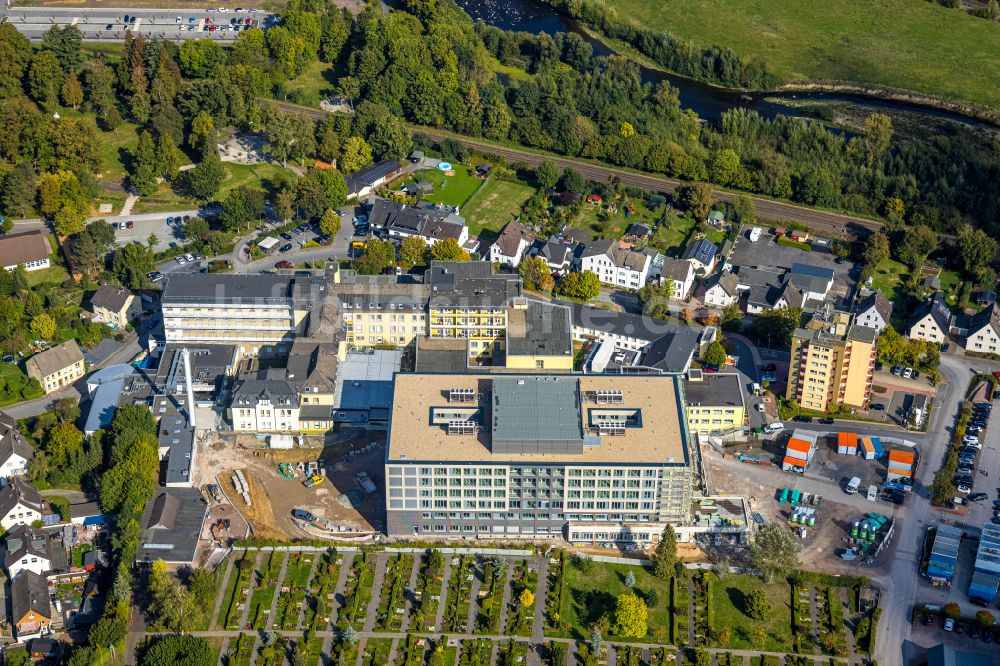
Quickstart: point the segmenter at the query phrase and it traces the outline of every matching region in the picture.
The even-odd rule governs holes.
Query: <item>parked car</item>
[[[127,229],[131,229],[134,228],[134,222],[132,221],[127,221],[126,223],[126,227]]]
[[[968,494],[972,491],[972,487],[967,485],[962,484],[957,487],[958,492],[962,493],[963,494]]]
[[[908,367],[903,370],[902,375],[903,378],[911,378],[913,373],[913,369]]]
[[[933,626],[934,622],[933,614],[928,613],[924,613],[921,620],[922,624],[926,627]]]
[[[290,243],[286,243],[286,244],[280,247],[280,252],[284,253],[290,251],[293,247],[294,246]]]
[[[308,511],[302,509],[294,508],[291,513],[293,517],[304,521],[311,522],[315,521],[316,517]]]
[[[286,260],[281,260],[276,263],[274,267],[281,269],[290,269],[294,267],[294,264]]]
[[[761,375],[761,380],[764,381],[773,382],[777,381],[777,375],[772,372],[766,372]]]
[[[187,260],[182,256],[178,256],[174,258],[176,262],[177,263],[182,265],[187,263]]]
[[[759,413],[764,414],[765,412],[765,407],[763,403],[757,403],[756,402],[755,407]]]
[[[830,425],[834,424],[834,419],[828,417],[824,417],[819,419],[819,423],[822,424],[826,425]]]
[[[809,416],[800,415],[794,417],[793,420],[797,422],[804,423],[811,423],[813,420],[813,418]]]
[[[988,493],[978,492],[970,495],[968,499],[970,501],[977,502],[982,501],[988,499]]]
[[[280,234],[281,238],[287,241],[289,241],[293,240],[293,236],[289,233],[288,232],[284,232]]]
[[[885,409],[885,405],[881,403],[874,403],[871,408],[876,411],[884,411]]]
[[[955,622],[953,618],[947,618],[943,626],[944,631],[948,632],[952,632],[954,630]]]

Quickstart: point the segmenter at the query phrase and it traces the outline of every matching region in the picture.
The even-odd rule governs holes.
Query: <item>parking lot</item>
[[[746,232],[739,234],[729,258],[729,263],[733,266],[763,267],[770,266],[790,270],[794,263],[802,263],[833,270],[835,275],[834,284],[829,295],[829,299],[844,299],[850,292],[856,282],[852,274],[853,263],[849,260],[838,264],[837,257],[822,249],[810,251],[778,244],[773,233],[765,232],[756,243],[750,241]]]

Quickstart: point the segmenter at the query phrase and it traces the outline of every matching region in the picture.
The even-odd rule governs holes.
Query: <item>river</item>
[[[699,117],[715,123],[727,109],[742,107],[756,111],[764,118],[773,118],[779,115],[800,116],[800,112],[794,107],[768,100],[807,100],[841,102],[868,107],[872,110],[901,111],[983,127],[994,128],[990,124],[965,115],[918,104],[892,100],[877,99],[855,94],[814,92],[776,92],[748,94],[741,91],[712,86],[702,82],[640,65],[643,81],[651,83],[668,82],[678,90],[681,106],[695,111]],[[502,29],[536,34],[543,33],[574,32],[585,38],[593,47],[594,55],[607,55],[615,53],[610,47],[590,35],[576,20],[556,12],[550,7],[536,0],[455,0],[475,21],[479,20]]]

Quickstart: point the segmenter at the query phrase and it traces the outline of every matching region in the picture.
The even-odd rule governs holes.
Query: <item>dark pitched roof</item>
[[[553,239],[549,239],[543,244],[539,250],[539,255],[543,257],[549,264],[556,265],[563,265],[572,261],[574,245]]]
[[[664,259],[661,269],[661,277],[670,277],[678,281],[685,281],[693,268],[691,263],[687,260],[668,257]]]
[[[666,373],[680,373],[685,371],[698,345],[698,332],[689,326],[683,325],[671,324],[671,330],[652,342],[641,359],[639,365],[659,370]]]
[[[469,354],[466,339],[431,338],[421,335],[416,337],[415,366],[416,372],[453,373],[469,372]]]
[[[34,230],[24,232],[7,234],[0,237],[0,268],[19,265],[24,263],[43,260],[49,257],[51,250],[46,238],[47,234],[41,230]]]
[[[470,307],[498,307],[506,305],[511,299],[521,294],[521,281],[519,276],[506,274],[494,274],[490,262],[444,262],[432,261],[426,276],[430,286],[430,306],[435,307],[459,306]]]
[[[573,326],[579,327],[604,333],[653,342],[666,335],[674,332],[678,325],[667,321],[651,317],[623,312],[616,312],[575,303],[555,301],[569,306],[571,310]],[[697,339],[697,329],[685,327],[690,329]]]
[[[742,406],[743,402],[740,375],[736,373],[702,373],[700,380],[687,380],[683,383],[685,394],[685,404],[699,406]]]
[[[689,244],[682,257],[684,259],[695,259],[703,264],[708,265],[713,262],[718,251],[718,249],[714,244],[704,239],[693,241]]]
[[[12,618],[16,624],[31,611],[51,621],[52,614],[47,581],[45,577],[26,571],[14,579],[11,583],[11,598]]]
[[[982,329],[988,325],[992,326],[995,333],[1000,337],[1000,307],[994,305],[984,309],[971,317],[970,321],[969,330],[970,335]],[[947,328],[943,329],[947,332]]]
[[[327,279],[313,278],[301,278],[278,275],[233,275],[211,274],[171,274],[164,279],[161,301],[163,305],[198,303],[203,302],[245,304],[250,305],[285,301],[297,305],[304,306],[322,302],[322,296],[327,283]]]
[[[625,235],[630,236],[644,237],[648,236],[652,233],[652,229],[648,225],[640,223],[634,223],[629,225],[625,232]]]
[[[714,287],[716,285],[720,286],[726,294],[731,296],[737,294],[737,288],[740,283],[740,281],[736,274],[729,272],[725,272],[720,275],[714,276],[708,286],[708,288]]]
[[[253,405],[262,400],[267,400],[276,405],[288,405],[297,404],[298,392],[297,388],[288,381],[279,379],[264,379],[248,378],[238,381],[233,390],[232,404],[242,406]]]
[[[592,238],[592,234],[588,231],[571,227],[566,227],[560,232],[560,236],[566,241],[577,244],[586,244],[590,242]]]
[[[3,412],[0,412],[0,464],[9,459],[12,455],[17,454],[29,461],[34,455],[34,448],[26,441],[17,428],[15,419]]]
[[[398,161],[391,159],[387,159],[365,167],[353,174],[348,175],[345,179],[348,187],[348,191],[349,195],[355,194],[365,187],[369,187],[379,180],[399,170],[402,166]]]
[[[834,272],[830,269],[815,266],[807,264],[793,263],[791,270],[788,277],[790,281],[803,290],[817,293],[826,291],[830,283],[834,277]]]
[[[874,308],[883,320],[888,323],[890,319],[893,307],[892,303],[887,300],[880,290],[875,290],[865,298],[856,304],[854,310],[854,314],[860,314],[868,312]]]
[[[597,256],[607,256],[615,266],[641,272],[650,260],[646,254],[632,250],[619,248],[614,240],[606,239],[592,242],[584,250],[582,258]]]
[[[936,292],[926,301],[916,308],[910,318],[908,326],[911,327],[930,314],[933,319],[943,333],[947,334],[950,329],[950,323],[952,318],[952,314],[943,295],[938,292]],[[970,319],[969,332],[973,331],[981,328],[982,324],[977,322],[978,315]]]
[[[7,485],[0,489],[0,515],[5,515],[19,504],[32,508],[41,513],[44,508],[44,500],[35,488],[19,477],[13,477]]]
[[[124,308],[128,300],[133,296],[131,291],[123,287],[106,284],[100,287],[90,300],[93,307],[101,307],[114,312],[119,312]]]
[[[27,555],[33,555],[50,561],[47,535],[27,525],[16,525],[6,535],[5,567],[9,570],[12,563]]]
[[[500,234],[494,242],[500,249],[501,254],[508,257],[515,256],[522,240],[526,241],[529,245],[535,242],[536,238],[535,234],[528,228],[516,221],[509,221]]]
[[[169,563],[191,563],[194,559],[201,529],[208,507],[200,491],[194,488],[160,488],[155,496],[146,503],[140,524],[142,528],[138,556],[139,561],[150,562],[160,558]],[[172,499],[160,499],[166,496]]]
[[[173,495],[164,492],[155,498],[146,527],[148,529],[173,529],[175,522],[179,504],[179,500]]]

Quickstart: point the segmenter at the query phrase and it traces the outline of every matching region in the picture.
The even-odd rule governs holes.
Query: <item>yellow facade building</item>
[[[797,401],[801,407],[813,411],[827,411],[844,407],[867,407],[870,401],[875,362],[878,333],[875,329],[857,324],[852,314],[834,310],[828,305],[808,315],[804,325],[793,332],[786,398]]]
[[[739,375],[735,373],[703,373],[699,371],[691,371],[683,383],[684,401],[689,432],[701,435],[722,435],[747,425],[747,414]]]

